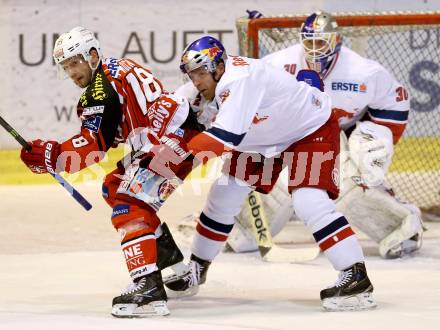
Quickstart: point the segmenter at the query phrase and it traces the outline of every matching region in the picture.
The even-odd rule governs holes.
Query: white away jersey
[[[398,83],[385,68],[375,61],[362,57],[346,47],[342,47],[333,66],[324,78],[325,90],[331,97],[333,110],[340,118],[340,124],[343,129],[350,127],[368,111],[370,116],[373,121],[387,125],[393,130],[393,125],[406,125],[409,109],[409,99],[406,91],[403,86]],[[290,47],[266,56],[263,61],[268,64],[281,68],[295,76],[299,70],[308,68],[303,55],[303,47],[299,44]]]
[[[179,87],[174,93],[174,94],[185,97],[188,101],[192,110],[196,113],[198,122],[203,125],[207,128],[211,127],[212,122],[217,114],[218,110],[217,104],[215,100],[211,101],[206,100],[198,91],[191,81],[190,81],[185,84]]]
[[[229,56],[226,62],[225,72],[216,87],[215,98],[220,109],[211,127],[206,133],[231,148],[242,152],[259,153],[267,157],[272,157],[283,151],[293,143],[311,134],[324,124],[329,119],[331,112],[330,96],[303,82],[298,82],[294,76],[265,64],[260,60],[253,59],[236,56]]]

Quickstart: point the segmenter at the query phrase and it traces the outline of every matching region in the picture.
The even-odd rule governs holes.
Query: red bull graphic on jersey
[[[256,125],[257,124],[258,124],[268,119],[270,117],[268,116],[259,116],[259,115],[257,112],[252,121],[252,123]]]
[[[230,95],[230,90],[228,89],[226,90],[220,94],[220,103],[223,104],[227,99]]]

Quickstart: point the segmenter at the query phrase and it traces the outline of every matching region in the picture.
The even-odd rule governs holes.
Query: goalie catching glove
[[[391,130],[383,125],[379,125],[369,121],[358,122],[348,141],[350,158],[356,165],[360,172],[361,178],[364,184],[370,187],[381,185],[384,181],[385,175],[390,165],[394,149],[393,146],[393,138]]]
[[[43,141],[38,139],[33,141],[29,142],[30,150],[23,148],[21,151],[20,157],[24,164],[34,173],[39,174],[48,173],[46,172],[54,173],[56,169],[57,161],[58,156],[60,152],[60,145],[55,141]]]

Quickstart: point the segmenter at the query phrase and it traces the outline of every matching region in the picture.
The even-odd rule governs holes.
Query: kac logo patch
[[[87,118],[87,119],[83,121],[82,127],[86,128],[93,132],[98,133],[99,129],[101,124],[102,118],[101,116],[94,116],[96,117]]]

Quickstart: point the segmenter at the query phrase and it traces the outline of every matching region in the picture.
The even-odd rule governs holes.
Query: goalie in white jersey
[[[396,81],[388,71],[377,62],[362,57],[342,44],[342,38],[338,32],[337,23],[329,13],[317,12],[307,18],[301,28],[300,35],[301,43],[271,54],[263,58],[264,62],[296,75],[298,71],[308,68],[317,71],[324,81],[325,91],[331,97],[333,114],[338,117],[340,126],[345,133],[342,139],[343,152],[341,157],[342,181],[341,194],[337,202],[337,208],[347,216],[351,224],[357,227],[379,244],[379,254],[385,258],[398,257],[419,249],[423,232],[420,212],[416,206],[398,201],[383,186],[384,178],[390,164],[393,153],[393,145],[397,143],[405,128],[410,107],[409,97],[404,87]],[[279,208],[290,198],[285,188],[285,184],[280,180],[271,195],[261,196],[269,217],[272,234],[276,235],[293,215],[293,208]],[[243,207],[238,219],[239,224],[231,235],[229,245],[237,252],[253,250],[257,248],[256,243],[249,231],[249,211]]]
[[[337,179],[338,175],[339,133],[337,118],[331,114],[330,96],[303,82],[299,82],[291,75],[267,65],[260,60],[227,55],[222,44],[212,37],[203,37],[189,45],[182,56],[181,67],[205,99],[215,101],[218,106],[218,112],[210,128],[192,139],[187,146],[199,160],[222,155],[225,151],[232,154],[230,161],[226,162],[222,175],[213,185],[209,193],[207,202],[200,217],[191,249],[192,253],[188,272],[165,279],[166,287],[176,292],[190,293],[206,280],[207,271],[211,262],[221,250],[233,227],[236,216],[249,193],[254,189],[266,193],[271,190],[283,168],[287,167],[290,172],[289,191],[292,195],[293,206],[300,217],[313,234],[320,247],[335,269],[341,272],[339,279],[333,287],[321,291],[323,306],[329,310],[366,309],[376,306],[371,295],[373,287],[367,276],[362,250],[355,235],[343,214],[337,211],[333,201],[338,195]]]

